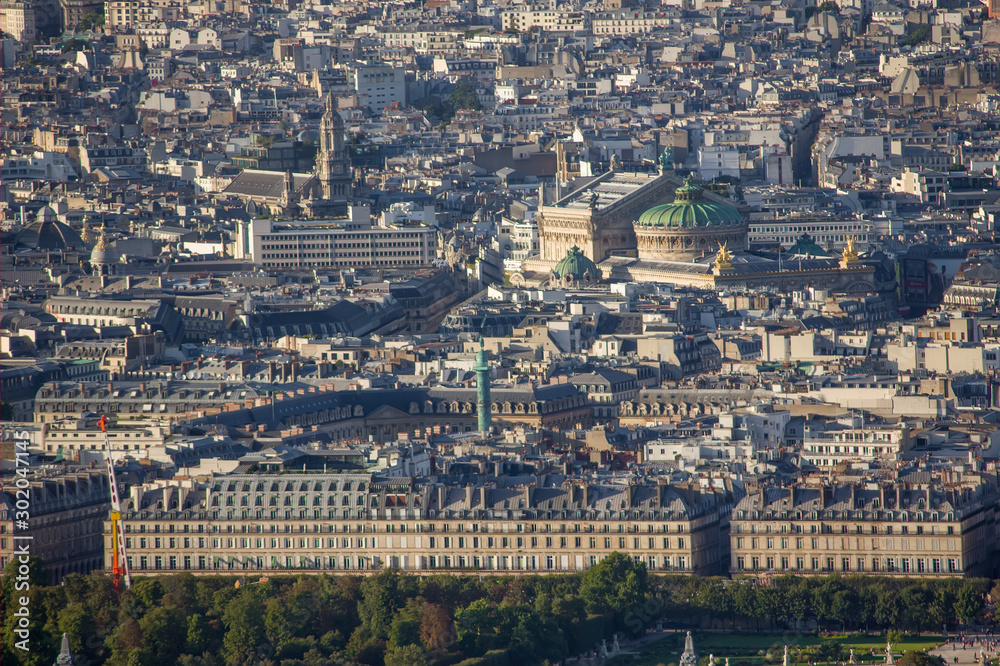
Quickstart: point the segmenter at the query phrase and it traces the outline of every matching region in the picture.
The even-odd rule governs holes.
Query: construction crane
[[[104,435],[105,445],[105,454],[109,478],[112,505],[111,510],[112,534],[112,548],[113,552],[112,567],[113,584],[116,591],[121,592],[123,581],[125,589],[129,589],[131,585],[124,535],[124,522],[121,517],[121,506],[112,456],[112,450],[107,430],[107,418],[103,415],[98,423]]]

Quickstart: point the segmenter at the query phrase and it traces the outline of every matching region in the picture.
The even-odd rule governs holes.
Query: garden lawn
[[[702,664],[707,664],[707,657],[711,652],[720,663],[729,658],[731,666],[739,666],[739,662],[750,662],[751,666],[764,666],[766,662],[761,652],[771,649],[777,656],[777,664],[780,666],[784,645],[789,646],[794,664],[807,664],[805,659],[796,659],[796,650],[818,645],[825,640],[834,639],[840,642],[846,650],[853,647],[860,663],[884,663],[885,635],[862,635],[858,634],[823,636],[805,633],[801,634],[790,632],[783,634],[730,634],[693,632],[694,645]],[[683,633],[669,635],[663,639],[644,646],[631,655],[623,655],[610,661],[615,666],[632,665],[636,666],[677,665],[683,648]],[[942,643],[944,637],[933,635],[905,636],[901,643],[893,645],[893,651],[897,656],[909,651],[922,651],[930,649]],[[871,648],[877,652],[874,658],[870,655]]]

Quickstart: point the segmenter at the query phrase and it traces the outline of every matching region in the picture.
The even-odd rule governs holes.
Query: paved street
[[[974,666],[981,650],[985,649],[989,659],[995,658],[997,654],[997,638],[980,634],[974,634],[966,637],[966,641],[975,641],[974,646],[963,647],[963,641],[959,638],[955,638],[935,649],[930,651],[931,654],[943,657],[947,663],[959,666]],[[983,640],[987,641],[987,645],[984,646]]]

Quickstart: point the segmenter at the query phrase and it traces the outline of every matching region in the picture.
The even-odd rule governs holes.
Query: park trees
[[[515,663],[533,663],[544,659],[559,660],[566,656],[565,640],[561,631],[551,617],[540,617],[534,609],[526,604],[494,604],[484,598],[455,613],[459,645],[469,654],[479,656],[492,651],[505,650]]]
[[[580,594],[585,603],[588,612],[609,615],[614,618],[616,627],[621,627],[626,611],[639,608],[644,604],[648,590],[648,574],[644,564],[633,560],[622,553],[615,552],[606,557],[584,574],[581,581]]]
[[[903,655],[897,662],[898,666],[945,666],[945,662],[943,658],[920,651],[910,651]]]
[[[970,581],[965,581],[959,589],[954,601],[954,609],[957,619],[964,624],[972,623],[979,615],[982,611],[984,606],[984,594],[981,587]]]
[[[267,637],[263,603],[267,591],[264,586],[251,586],[242,589],[226,606],[222,616],[226,629],[223,645],[223,653],[227,664],[233,665],[253,663],[259,660],[262,654],[271,652]]]
[[[393,569],[388,569],[366,579],[361,586],[361,599],[358,605],[358,615],[361,622],[360,631],[364,631],[368,635],[379,640],[386,640],[393,622],[393,618],[403,603],[399,588],[400,584],[400,575],[398,571]]]
[[[386,570],[367,578],[352,576],[275,576],[268,582],[233,585],[233,578],[176,576],[138,578],[131,590],[116,595],[106,575],[67,576],[61,586],[47,586],[39,568],[31,591],[33,656],[26,660],[10,651],[13,604],[3,603],[4,663],[51,665],[64,630],[77,654],[91,664],[179,663],[185,666],[219,666],[223,664],[454,663],[470,657],[527,665],[560,660],[596,645],[622,627],[637,633],[657,619],[688,623],[708,618],[745,627],[803,629],[802,622],[814,619],[833,629],[864,627],[873,630],[939,630],[942,623],[973,622],[982,612],[990,580],[935,580],[861,576],[774,577],[770,581],[649,575],[642,564],[616,553],[582,575],[519,576],[435,576],[424,578]],[[10,598],[12,577],[3,577],[0,592]]]

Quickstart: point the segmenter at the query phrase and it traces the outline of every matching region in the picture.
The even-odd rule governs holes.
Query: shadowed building
[[[71,382],[51,382],[42,386],[35,399],[35,423],[48,423],[67,418],[79,418],[83,412],[108,413],[110,417],[137,423],[190,421],[193,426],[223,426],[242,434],[273,429],[320,430],[336,442],[359,438],[381,443],[397,441],[402,433],[422,438],[437,432],[471,432],[478,428],[478,395],[475,387],[424,387],[338,391],[330,384],[309,385],[297,382],[294,363],[286,383],[184,381],[114,382],[99,385]],[[494,386],[491,390],[491,421],[502,424],[555,430],[591,426],[594,418],[586,397],[570,384]]]
[[[58,584],[69,573],[86,574],[103,566],[101,529],[103,520],[108,517],[111,503],[107,475],[103,469],[92,470],[79,468],[74,471],[48,471],[30,476],[31,516],[30,529],[16,532],[31,537],[31,554],[43,559],[52,584]],[[17,500],[15,487],[9,484],[0,495],[0,525],[4,526],[4,542],[13,534]],[[5,567],[11,560],[9,556],[14,551],[4,546],[0,551],[0,568]]]
[[[15,248],[43,251],[56,251],[75,250],[86,251],[88,246],[75,230],[58,220],[55,212],[50,206],[44,206],[38,213],[35,220],[19,232],[14,242]]]

